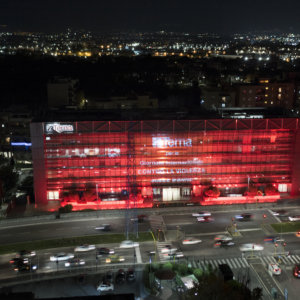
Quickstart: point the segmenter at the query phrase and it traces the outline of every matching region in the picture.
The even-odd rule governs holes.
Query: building
[[[291,110],[294,106],[294,101],[295,87],[294,83],[288,82],[283,83],[277,82],[270,82],[269,79],[261,79],[258,84],[242,85],[238,86],[237,97],[237,106],[242,107],[284,107]]]
[[[300,193],[300,141],[299,118],[275,118],[273,119],[226,119],[172,120],[118,121],[37,122],[31,124],[32,151],[34,171],[35,200],[37,204],[46,204],[50,201],[62,201],[63,204],[70,203],[83,207],[92,206],[101,208],[150,207],[156,203],[175,201],[200,201],[204,204],[218,203],[215,198],[207,197],[206,191],[213,187],[218,189],[223,203],[262,201],[276,201],[277,197],[268,197],[266,190],[270,185],[278,192],[296,195]],[[259,198],[244,196],[250,187],[256,187]]]

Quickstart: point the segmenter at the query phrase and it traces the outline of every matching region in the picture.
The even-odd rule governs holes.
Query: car
[[[219,264],[218,267],[220,276],[222,277],[224,281],[228,281],[233,280],[235,279],[232,269],[230,268],[228,264]]]
[[[115,253],[114,249],[104,248],[98,248],[97,251],[97,255],[98,257],[104,255],[108,255],[113,254]]]
[[[284,239],[280,237],[276,236],[268,236],[264,238],[264,242],[268,243],[266,242],[275,243],[284,242]]]
[[[235,243],[230,240],[217,240],[219,241],[215,241],[214,246],[216,248],[225,247],[229,247],[235,245]]]
[[[85,245],[78,246],[73,250],[76,252],[84,252],[91,251],[96,249],[96,247],[97,246],[93,245],[83,244]]]
[[[271,214],[275,216],[282,217],[283,217],[287,215],[287,211],[283,210],[270,210]]]
[[[296,237],[300,237],[300,231],[299,231],[295,233]]]
[[[111,231],[111,225],[109,224],[102,224],[100,225],[96,227],[95,226],[95,230],[107,231]]]
[[[165,254],[163,254],[171,260],[174,259],[172,260],[177,259],[185,257],[184,256],[183,252],[177,251],[179,252]]]
[[[127,273],[126,274],[126,279],[128,282],[132,282],[135,281],[136,277],[136,273],[135,273],[134,269],[128,269]]]
[[[265,248],[262,245],[253,243],[247,243],[249,244],[244,244],[240,246],[240,251],[244,252],[251,251],[261,251]]]
[[[129,240],[125,240],[121,242],[120,247],[121,248],[130,248],[139,247],[139,243],[137,242],[136,242]]]
[[[214,239],[214,240],[219,241],[217,240],[224,241],[231,241],[233,238],[231,236],[227,235],[222,235],[222,234],[220,235],[216,235]]]
[[[197,244],[202,242],[202,240],[191,237],[189,237],[185,238],[182,242],[182,244],[187,245],[193,244]]]
[[[281,273],[281,269],[278,265],[274,263],[270,263],[268,266],[268,271],[273,275],[280,275]]]
[[[16,257],[17,258],[13,258],[9,261],[12,266],[14,267],[20,263],[23,263],[28,264],[29,262],[28,258]]]
[[[114,290],[114,286],[113,283],[106,282],[102,282],[98,285],[97,290],[99,292],[112,291]]]
[[[200,222],[204,223],[205,222],[212,222],[213,220],[213,218],[209,216],[205,216],[201,217],[197,217],[197,221]]]
[[[193,217],[204,217],[211,216],[211,213],[206,211],[200,211],[202,212],[197,212],[192,214]]]
[[[105,275],[103,280],[104,282],[113,283],[113,275],[112,271],[107,271]]]
[[[293,269],[293,273],[294,277],[300,278],[300,264],[295,264]]]
[[[126,280],[126,275],[124,270],[123,269],[119,269],[116,275],[115,281],[117,284],[121,284],[125,282]]]
[[[171,245],[167,245],[165,246],[161,249],[161,253],[164,254],[170,254],[168,253],[172,254],[175,253],[178,249],[174,247]]]
[[[251,221],[253,217],[252,214],[248,213],[242,213],[244,214],[236,215],[235,218],[236,220],[241,221]]]
[[[149,255],[147,256],[155,256],[156,255],[156,251],[154,249],[153,251],[151,250],[145,252]]]
[[[295,216],[290,216],[289,215],[288,220],[292,222],[296,221],[300,221],[300,215],[293,215]]]
[[[20,261],[19,262],[15,264],[14,269],[16,272],[33,271],[37,270],[37,265],[35,264],[23,263],[25,262]]]
[[[36,256],[36,252],[35,251],[21,250],[18,252],[18,256],[21,257],[25,257],[30,258]]]
[[[69,254],[62,252],[60,253],[59,253],[55,255],[50,256],[50,261],[56,261],[56,262],[60,261],[64,261],[69,259],[74,258],[74,254],[70,253]]]
[[[72,258],[68,260],[65,263],[65,267],[75,267],[85,265],[85,261],[82,259],[76,258]]]
[[[107,263],[117,263],[125,261],[125,258],[122,256],[116,255],[118,254],[115,254],[108,256],[105,261]]]

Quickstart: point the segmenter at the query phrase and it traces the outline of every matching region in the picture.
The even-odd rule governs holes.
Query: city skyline
[[[16,30],[42,32],[55,32],[64,30],[69,27],[89,30],[94,32],[123,31],[133,30],[138,31],[150,31],[163,30],[179,32],[214,32],[222,34],[231,34],[235,32],[274,30],[289,32],[300,32],[300,25],[297,19],[297,11],[300,7],[300,3],[294,0],[288,0],[284,6],[278,1],[266,1],[262,3],[258,1],[241,1],[234,0],[225,3],[221,1],[207,2],[191,0],[183,3],[177,0],[173,1],[166,0],[162,2],[156,1],[143,2],[134,0],[129,3],[121,1],[108,2],[102,3],[92,0],[87,5],[83,5],[82,1],[74,0],[43,2],[35,0],[24,1],[18,0],[11,1],[3,0],[0,5],[0,26],[9,30]]]

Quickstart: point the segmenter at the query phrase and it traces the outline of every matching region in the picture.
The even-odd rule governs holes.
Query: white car
[[[240,251],[244,252],[249,251],[261,251],[265,248],[262,245],[253,243],[247,243],[249,244],[245,244],[241,245],[240,250]]]
[[[202,240],[191,237],[189,237],[185,238],[182,242],[182,244],[187,245],[193,244],[197,244],[202,242]]]
[[[120,245],[120,248],[130,248],[139,247],[139,243],[137,242],[136,242],[129,240],[124,240],[126,241],[122,241]]]
[[[281,269],[278,265],[274,263],[270,263],[268,267],[269,272],[273,275],[280,275],[281,273]]]
[[[212,213],[208,212],[202,211],[204,212],[200,212],[194,213],[191,215],[194,217],[202,217],[211,216],[211,214]]]
[[[174,254],[178,249],[174,247],[173,247],[170,245],[166,245],[165,247],[161,249],[161,253],[164,254]]]
[[[291,222],[296,221],[300,221],[300,215],[295,215],[297,216],[290,216],[288,217],[289,221],[293,221]]]
[[[69,254],[62,252],[60,253],[59,253],[55,255],[50,256],[50,261],[62,261],[67,260],[73,258],[74,258],[74,254],[69,253]]]
[[[91,251],[96,249],[96,246],[94,245],[89,245],[85,244],[85,245],[78,246],[73,250],[76,252],[82,252]]]
[[[113,291],[114,289],[114,285],[111,283],[107,282],[103,282],[99,284],[97,288],[98,293],[99,292],[108,291]]]
[[[219,241],[231,241],[232,239],[232,237],[228,235],[216,235],[214,239],[214,240]]]
[[[164,256],[167,256],[171,261],[171,259],[182,258],[184,257],[184,254],[181,252],[174,252],[176,253],[172,253],[164,254]]]

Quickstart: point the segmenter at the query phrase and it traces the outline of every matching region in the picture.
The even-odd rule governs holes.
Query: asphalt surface
[[[250,266],[251,262],[241,252],[239,248],[244,243],[257,243],[264,246],[264,250],[255,254],[265,267],[275,254],[282,250],[275,248],[273,243],[264,243],[264,237],[272,234],[269,224],[279,222],[278,218],[274,217],[267,208],[252,209],[253,220],[246,222],[237,222],[237,228],[240,233],[239,237],[234,238],[234,246],[226,248],[214,248],[214,236],[225,232],[227,226],[231,224],[234,216],[240,213],[240,209],[225,211],[212,211],[213,222],[205,223],[197,222],[196,218],[191,216],[192,211],[204,210],[198,207],[187,211],[160,212],[168,232],[173,232],[166,244],[171,244],[184,253],[184,258],[195,267],[201,267],[204,262],[209,262],[216,267],[218,263],[228,263],[232,268],[236,278],[243,278],[248,276],[251,288],[262,285]],[[16,225],[8,224],[0,229],[0,242],[4,244],[24,241],[35,240],[84,235],[93,235],[98,233],[93,229],[101,223],[112,223],[112,233],[124,232],[125,217],[123,216],[91,218],[78,220],[62,220],[42,221],[38,224],[22,224]],[[275,287],[280,290],[288,289],[289,299],[296,299],[300,292],[300,287],[297,283],[297,279],[292,276],[292,267],[300,258],[299,238],[293,233],[282,234],[287,246],[281,252],[290,252],[291,259],[285,258],[281,266],[283,274],[275,278]],[[65,269],[63,263],[56,264],[49,261],[50,255],[59,251],[50,249],[46,251],[39,251],[36,259],[39,267],[38,273],[55,272]],[[136,259],[133,249],[120,249],[118,243],[108,245],[97,245],[113,248],[117,254],[124,256],[126,263],[135,265]],[[8,262],[13,254],[0,256],[1,278],[19,276],[11,268]],[[102,266],[109,268],[102,259],[96,260],[94,252],[78,254],[86,261],[86,265],[96,269]],[[156,247],[153,242],[148,242],[140,245],[139,249],[142,263],[150,262],[148,252]],[[203,240],[199,245],[182,245],[182,239],[186,236],[192,236]],[[139,225],[139,231],[149,230],[150,224],[146,222]],[[287,208],[290,214],[300,214],[300,208]],[[158,252],[157,259],[166,260],[159,249],[165,245],[158,245]],[[95,281],[100,280],[96,275],[96,279],[91,280],[91,287],[87,290],[91,291],[93,286],[95,291]],[[65,248],[65,252],[73,252],[74,248]],[[80,271],[73,269],[70,273]],[[263,218],[263,214],[267,214],[267,218]],[[137,289],[135,293],[142,294]],[[113,269],[118,269],[117,264]]]

